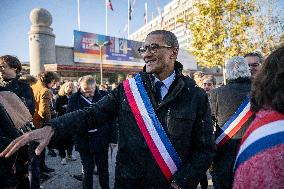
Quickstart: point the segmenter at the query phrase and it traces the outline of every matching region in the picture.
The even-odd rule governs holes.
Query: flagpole
[[[105,18],[106,16],[105,30],[105,35],[108,35],[108,16],[107,12],[108,6],[108,0],[105,0],[105,11],[106,15]]]
[[[127,15],[128,20],[127,18],[128,22],[128,26],[127,28],[128,30],[128,34],[127,39],[129,39],[129,34],[130,22],[129,18],[130,14],[129,16],[130,12],[130,0],[128,0],[128,15],[127,13],[128,17]]]
[[[78,24],[78,28],[80,32],[81,31],[80,26],[80,0],[77,0],[77,17],[78,21],[77,19]]]
[[[145,3],[145,24],[149,23],[148,22],[148,13],[146,12],[148,12],[147,8],[148,10],[147,5],[147,0]]]

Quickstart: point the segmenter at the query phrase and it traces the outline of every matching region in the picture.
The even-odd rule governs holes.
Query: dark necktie
[[[155,84],[155,89],[156,95],[155,93],[156,98],[159,103],[162,101],[161,90],[161,86],[162,88],[163,82],[161,81],[157,81]]]

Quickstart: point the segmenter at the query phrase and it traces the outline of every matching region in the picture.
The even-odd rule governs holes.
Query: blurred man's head
[[[215,88],[216,82],[216,80],[214,76],[212,75],[205,75],[202,77],[202,81],[203,85],[202,87],[206,92],[207,93],[211,90]]]
[[[195,73],[194,71],[193,78],[198,86],[201,87],[202,87],[202,78],[204,75],[205,74],[201,71],[196,71]]]
[[[4,80],[8,79],[12,79],[16,77],[21,72],[22,68],[21,64],[18,58],[14,56],[9,55],[5,55],[0,57],[0,72]]]
[[[239,56],[235,56],[228,60],[228,61],[225,66],[226,76],[227,79],[230,80],[234,80],[240,78],[249,78],[251,77],[250,70],[248,65],[245,61],[244,57]]]
[[[54,72],[46,71],[47,72],[42,72],[38,74],[38,78],[46,87],[50,89],[54,87],[60,80],[60,78],[58,74]]]
[[[144,46],[139,48],[139,51],[143,58],[146,64],[146,72],[149,73],[155,74],[158,79],[163,80],[167,78],[174,70],[174,64],[176,60],[178,54],[179,46],[178,41],[176,37],[172,32],[164,30],[155,30],[157,31],[153,31],[147,35]]]
[[[94,78],[92,76],[88,75],[87,76],[83,76],[80,80],[79,83],[80,87],[80,91],[82,94],[84,96],[88,98],[89,97],[93,97],[95,93],[96,89],[96,82]]]
[[[251,52],[253,53],[249,53],[244,56],[245,58],[245,60],[248,65],[250,69],[251,74],[251,78],[255,78],[256,74],[260,68],[262,63],[263,63],[264,59],[262,55],[260,53],[256,52]]]

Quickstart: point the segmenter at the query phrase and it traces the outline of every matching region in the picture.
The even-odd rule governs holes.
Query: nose
[[[149,49],[150,48],[146,48],[146,50],[142,55],[142,56],[144,59],[150,56],[152,56],[152,54]]]

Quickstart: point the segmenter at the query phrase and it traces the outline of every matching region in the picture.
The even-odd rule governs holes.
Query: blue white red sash
[[[266,150],[281,144],[284,144],[284,115],[279,113],[275,114],[271,114],[263,118],[261,118],[261,120],[257,122],[253,122],[251,126],[248,129],[243,137],[234,166],[234,171],[243,163],[251,158],[257,154],[258,154],[265,151]]]
[[[224,125],[221,129],[221,133],[220,134],[215,141],[215,142],[219,148],[221,146],[224,144],[236,134],[239,130],[247,121],[253,114],[254,113],[250,110],[250,106],[249,97],[246,97],[242,103],[234,114]]]
[[[138,74],[133,78],[131,78],[123,82],[124,89],[128,100],[129,105],[131,109],[138,126],[153,156],[167,180],[170,180],[172,176],[178,169],[181,165],[181,160],[179,156],[171,143],[162,126],[155,113],[151,102],[143,85],[140,74]]]

